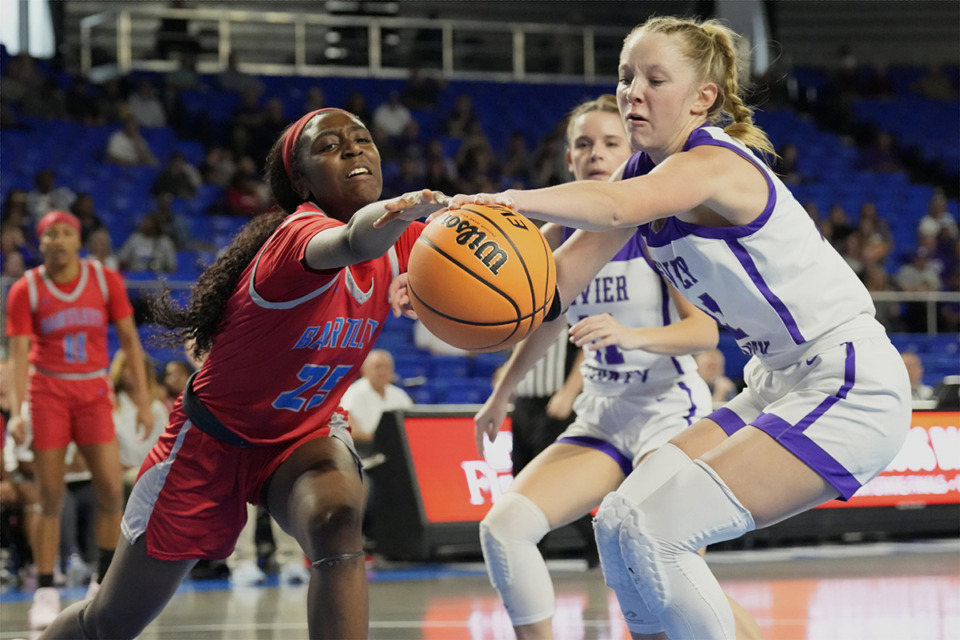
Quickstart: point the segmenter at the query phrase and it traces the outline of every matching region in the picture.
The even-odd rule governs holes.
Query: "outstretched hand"
[[[409,192],[384,203],[384,208],[388,211],[375,221],[373,227],[379,228],[394,220],[414,221],[426,217],[428,222],[445,209],[451,198],[441,192],[428,189],[424,189],[420,191]]]
[[[456,194],[450,201],[447,206],[448,209],[458,209],[470,204],[496,204],[515,209],[515,202],[508,192],[500,192],[498,193]]]
[[[502,425],[507,417],[507,407],[503,402],[499,401],[492,395],[487,400],[475,416],[475,436],[478,453],[483,457],[484,451],[484,436],[486,436],[492,443],[496,438]]]

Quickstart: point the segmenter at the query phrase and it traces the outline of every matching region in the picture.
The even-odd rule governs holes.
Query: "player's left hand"
[[[425,217],[429,223],[439,212],[443,211],[451,199],[441,192],[428,189],[424,189],[420,191],[410,192],[391,200],[384,202],[386,213],[376,220],[373,225],[376,229],[394,220],[414,221]]]
[[[570,329],[570,342],[579,347],[585,346],[590,350],[595,350],[611,346],[615,346],[624,350],[638,349],[642,347],[637,330],[627,328],[616,320],[608,312],[584,318]]]
[[[407,280],[408,278],[407,273],[403,273],[392,280],[388,288],[388,300],[391,305],[394,317],[398,318],[402,316],[412,319],[417,319],[417,315],[413,308],[410,300]]]
[[[137,408],[137,429],[141,441],[144,441],[148,439],[154,427],[154,419],[152,411],[149,405],[145,405]]]

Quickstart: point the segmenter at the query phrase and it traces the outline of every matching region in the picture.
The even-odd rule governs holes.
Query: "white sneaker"
[[[281,583],[291,585],[307,584],[310,580],[310,572],[301,562],[289,562],[282,566],[280,572],[280,579]]]
[[[231,570],[230,579],[231,583],[238,586],[249,586],[263,583],[266,579],[266,574],[259,568],[255,562],[251,560],[241,562]]]
[[[28,623],[31,630],[42,630],[49,626],[54,620],[60,612],[60,595],[58,589],[54,587],[45,587],[43,588],[38,588],[34,593],[33,601],[28,614]]]

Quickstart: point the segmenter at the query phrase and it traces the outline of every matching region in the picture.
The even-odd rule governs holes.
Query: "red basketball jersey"
[[[205,363],[194,379],[193,390],[222,423],[254,444],[278,444],[294,440],[326,426],[379,334],[390,308],[387,298],[388,287],[393,278],[406,270],[409,252],[424,225],[413,222],[385,256],[333,271],[315,272],[303,264],[307,242],[321,230],[344,224],[323,214],[315,205],[305,203],[283,221],[241,276],[227,304],[224,318]]]
[[[132,315],[133,310],[120,275],[94,261],[80,260],[80,274],[74,281],[62,285],[52,282],[43,266],[30,270],[10,288],[8,300],[7,335],[28,335],[32,342],[28,361],[39,370],[59,374],[88,374],[108,367],[110,358],[107,341],[108,324]]]

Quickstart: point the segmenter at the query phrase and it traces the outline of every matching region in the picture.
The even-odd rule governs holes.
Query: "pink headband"
[[[36,234],[39,239],[47,229],[54,224],[61,223],[67,224],[74,228],[78,234],[81,232],[81,224],[78,218],[69,212],[61,211],[51,211],[42,217],[36,226]]]
[[[281,156],[286,173],[292,184],[294,178],[291,171],[293,150],[299,137],[307,123],[315,116],[326,111],[342,111],[344,110],[333,108],[323,108],[308,113],[303,116],[287,129],[283,136],[283,140],[281,148]]]

